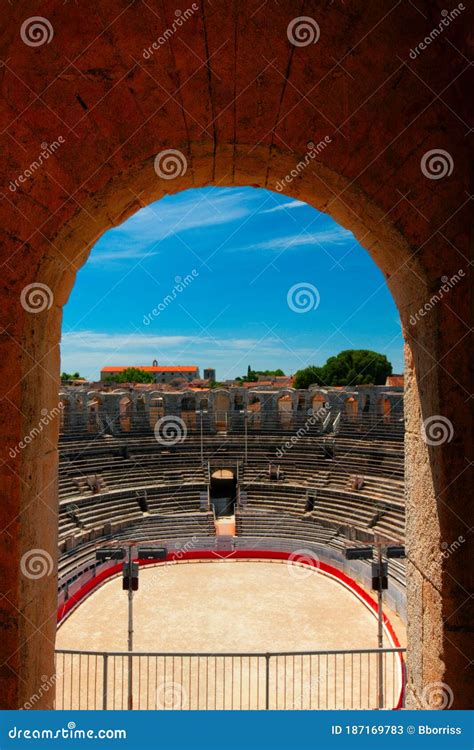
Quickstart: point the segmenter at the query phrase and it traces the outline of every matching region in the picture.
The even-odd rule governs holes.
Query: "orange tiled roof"
[[[196,372],[199,368],[196,366],[130,366],[106,366],[101,369],[101,373],[115,373],[124,371],[131,368],[146,372]]]

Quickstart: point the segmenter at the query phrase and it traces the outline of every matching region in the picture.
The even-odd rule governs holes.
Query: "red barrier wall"
[[[283,551],[253,550],[237,550],[227,553],[219,553],[213,550],[196,550],[183,552],[169,552],[163,564],[173,561],[177,562],[208,559],[220,560],[227,559],[291,560],[295,563],[300,563],[314,567],[337,580],[359,598],[377,616],[378,606],[375,600],[354,580],[338,569],[316,558]],[[109,578],[115,576],[121,572],[123,563],[121,562],[96,575],[83,586],[58,609],[57,618],[59,623],[85,598],[99,585]],[[400,647],[400,643],[393,627],[387,616],[383,614],[384,625],[394,647]],[[402,708],[405,682],[405,666],[402,654],[400,654],[400,659],[402,674],[402,687],[396,709]],[[157,565],[156,560],[138,560],[139,566]]]

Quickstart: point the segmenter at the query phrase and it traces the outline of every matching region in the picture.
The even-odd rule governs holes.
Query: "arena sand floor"
[[[134,594],[134,651],[169,653],[253,653],[358,649],[377,648],[376,618],[355,595],[335,580],[315,569],[283,562],[227,560],[157,565],[140,569],[140,590]],[[266,698],[272,708],[374,708],[377,700],[376,656],[340,657],[279,657],[273,659],[268,688],[265,684],[265,658],[249,657],[134,657],[133,677],[134,703],[136,708],[262,708]],[[123,591],[121,578],[114,578],[92,593],[58,629],[56,648],[86,651],[126,651],[128,620],[127,594]],[[103,674],[102,659],[91,657],[64,657],[58,655],[57,707],[101,707],[99,695]],[[112,657],[108,670],[108,708],[126,708],[128,661],[126,657]],[[387,704],[396,703],[400,684],[399,659],[389,655],[386,660],[385,689]],[[405,643],[404,627],[398,615],[386,610],[401,643]],[[392,646],[385,633],[385,647]]]

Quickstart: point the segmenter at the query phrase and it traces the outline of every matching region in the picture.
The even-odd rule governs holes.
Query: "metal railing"
[[[384,709],[402,708],[404,701],[404,648],[262,653],[171,653],[105,652],[56,650],[56,710],[96,709],[125,710],[130,704],[134,709],[151,710],[272,710],[361,709],[378,709],[378,664],[381,656],[383,667],[383,681]],[[129,704],[129,684],[133,690]]]

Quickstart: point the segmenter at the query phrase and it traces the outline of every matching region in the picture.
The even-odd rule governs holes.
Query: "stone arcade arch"
[[[130,432],[132,423],[133,405],[132,399],[127,395],[125,395],[120,398],[119,403],[119,422],[121,431],[126,432]]]
[[[378,410],[378,414],[386,421],[390,421],[391,409],[391,402],[389,398],[385,397],[381,397],[378,402],[377,406]]]
[[[98,433],[100,430],[100,414],[103,403],[101,398],[96,393],[90,393],[87,402],[87,428],[90,433]]]
[[[181,400],[181,417],[188,427],[192,428],[196,428],[196,396],[191,393],[191,395],[187,394],[184,395]]]
[[[471,606],[467,543],[450,556],[439,545],[467,535],[470,522],[465,496],[471,380],[466,352],[470,304],[468,279],[463,279],[423,315],[417,314],[439,289],[442,277],[468,270],[469,183],[466,133],[469,98],[462,95],[469,66],[463,54],[469,11],[442,33],[453,45],[437,40],[414,61],[409,53],[438,22],[442,7],[425,0],[412,4],[352,2],[350,12],[341,4],[306,2],[303,12],[317,21],[321,33],[317,43],[295,47],[286,32],[297,11],[290,0],[268,5],[250,0],[204,2],[166,44],[145,58],[142,54],[173,20],[177,4],[162,0],[159,15],[124,0],[61,5],[54,0],[42,0],[41,11],[54,28],[54,38],[40,47],[25,44],[19,32],[26,15],[23,4],[7,5],[0,40],[2,90],[5,101],[2,141],[1,251],[1,399],[2,451],[0,521],[3,600],[0,604],[2,708],[20,707],[37,691],[42,675],[53,674],[56,593],[53,573],[34,580],[20,572],[24,553],[39,548],[56,561],[57,477],[57,423],[53,423],[14,460],[7,451],[28,433],[43,409],[57,404],[61,310],[93,243],[105,230],[168,192],[204,185],[258,185],[281,191],[328,213],[356,236],[382,270],[399,309],[406,340],[406,444],[408,580],[408,703],[419,708],[428,685],[441,680],[453,690],[453,707],[465,707],[469,696]],[[441,444],[421,439],[421,422],[437,414],[453,426],[452,436]],[[155,156],[168,148],[179,151],[176,179],[160,178],[154,168]],[[438,180],[426,169],[428,152],[441,149],[446,169]],[[38,144],[59,144],[40,169],[26,171],[38,157]],[[44,304],[31,304],[28,285],[39,285]],[[46,692],[36,704],[38,708],[52,707],[53,691]],[[315,155],[309,142],[324,144]]]
[[[312,395],[311,402],[311,408],[314,415],[319,415],[325,408],[326,401],[326,397],[319,391]]]
[[[217,431],[224,431],[227,429],[228,421],[231,405],[231,398],[229,392],[224,390],[218,390],[213,393],[212,403],[213,407],[214,423]]]
[[[149,395],[150,411],[150,426],[154,428],[157,422],[165,416],[164,399],[161,393],[152,391]]]
[[[289,429],[293,422],[294,398],[291,392],[285,393],[277,399],[277,405],[278,421],[280,426],[285,429]]]
[[[357,417],[358,413],[358,403],[357,399],[352,396],[348,396],[344,401],[344,412],[346,417],[351,419]]]
[[[248,404],[247,408],[249,427],[250,430],[260,430],[262,426],[262,403],[264,399],[264,396],[254,392],[248,394]]]

